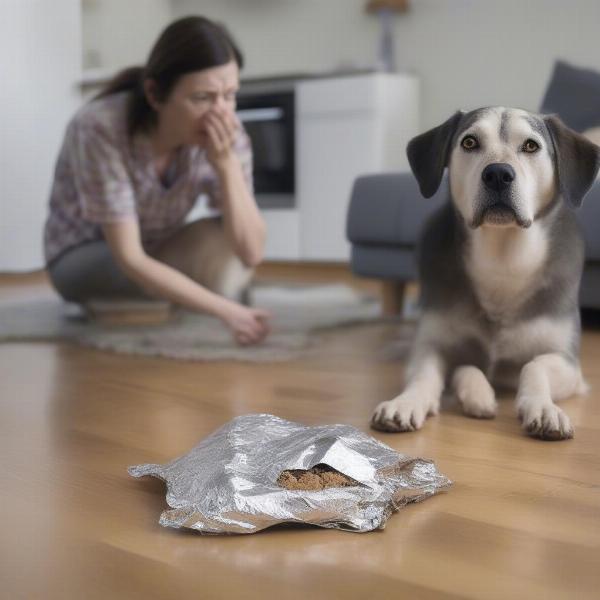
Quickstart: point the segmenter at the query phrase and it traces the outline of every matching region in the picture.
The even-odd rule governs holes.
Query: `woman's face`
[[[223,116],[227,114],[234,118],[236,106],[236,94],[239,88],[239,68],[234,60],[224,65],[186,74],[180,78],[165,101],[152,103],[158,115],[159,130],[167,135],[172,143],[205,146],[207,141],[207,133],[204,126],[204,117],[209,111],[213,111]]]

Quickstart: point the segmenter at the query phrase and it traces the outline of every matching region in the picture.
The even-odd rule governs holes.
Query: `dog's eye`
[[[461,142],[461,146],[466,150],[473,150],[479,147],[479,143],[475,137],[471,135],[466,135]]]
[[[523,152],[532,153],[536,152],[540,148],[539,144],[535,141],[531,139],[527,139],[524,143],[522,147]]]

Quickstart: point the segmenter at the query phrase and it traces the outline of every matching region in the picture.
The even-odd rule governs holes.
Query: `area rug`
[[[317,343],[319,334],[332,327],[378,321],[381,309],[379,301],[370,295],[359,293],[344,284],[312,286],[276,286],[262,285],[253,287],[250,294],[250,304],[272,312],[272,333],[262,344],[250,347],[237,346],[226,328],[215,318],[180,310],[169,322],[157,325],[108,326],[89,320],[79,307],[51,299],[0,305],[0,342],[17,341],[50,341],[67,340],[86,346],[128,354],[165,357],[183,360],[237,360],[253,362],[285,361],[300,356]]]

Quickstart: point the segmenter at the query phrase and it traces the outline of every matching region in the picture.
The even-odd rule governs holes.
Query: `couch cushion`
[[[585,267],[581,283],[580,294],[580,306],[585,307],[600,309],[600,263],[588,262]]]
[[[401,245],[411,246],[416,243],[423,223],[431,212],[447,199],[448,191],[446,178],[435,196],[429,199],[423,199],[414,176],[410,173],[369,175],[361,177],[356,180],[353,187],[347,221],[347,236],[351,243]]]
[[[600,261],[600,181],[597,181],[586,196],[581,207],[576,213],[578,219],[584,234],[586,250],[586,260]]]
[[[556,61],[549,84],[540,109],[542,113],[557,113],[566,124],[577,131],[582,132],[593,127],[600,126],[600,72],[589,69],[579,68],[562,61]]]
[[[417,271],[416,252],[415,248],[405,248],[398,246],[381,245],[379,246],[354,244],[352,248],[351,265],[353,273],[366,277],[401,280],[402,281],[417,279]]]

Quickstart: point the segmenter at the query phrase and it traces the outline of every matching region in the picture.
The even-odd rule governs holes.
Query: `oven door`
[[[259,206],[266,208],[290,208],[294,206],[295,183],[295,116],[293,91],[282,93],[258,93],[240,94],[237,103],[237,114],[252,142],[254,190]]]

